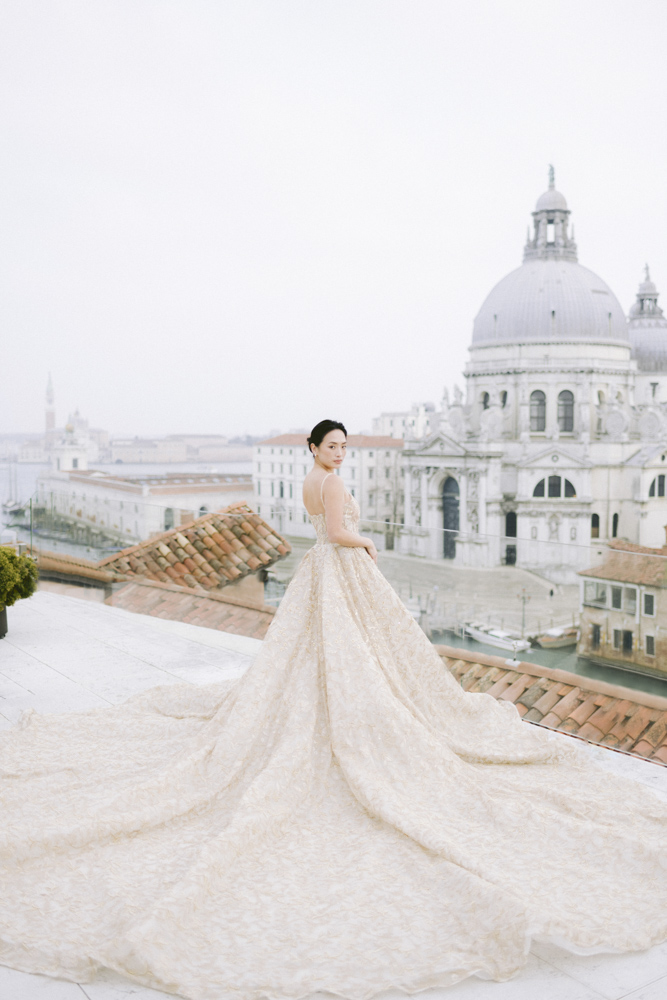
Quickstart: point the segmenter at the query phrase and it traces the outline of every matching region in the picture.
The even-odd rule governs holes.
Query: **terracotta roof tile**
[[[50,576],[67,577],[90,580],[100,584],[111,583],[128,579],[122,567],[102,567],[97,563],[75,556],[33,548],[32,552],[36,558],[40,575],[46,578]]]
[[[129,578],[144,578],[160,582],[170,582],[203,594],[222,590],[229,582],[237,580],[263,567],[268,567],[291,551],[289,544],[243,502],[238,502],[220,511],[208,513],[192,522],[167,531],[154,538],[109,556],[98,564],[99,569],[124,573]]]
[[[263,639],[275,613],[275,608],[266,606],[262,610],[238,605],[232,591],[206,594],[189,592],[175,584],[165,584],[143,579],[136,579],[122,587],[106,600],[107,604],[134,612],[160,618],[179,621],[250,637]]]
[[[667,548],[658,549],[640,546],[623,540],[613,539],[608,542],[608,552],[602,563],[589,569],[580,571],[579,576],[659,587],[667,587]]]
[[[499,699],[512,701],[525,720],[597,743],[645,757],[661,764],[667,764],[667,698],[641,692],[530,663],[509,663],[504,659],[445,646],[437,646],[438,651],[454,676],[464,689],[472,691],[485,690]]]

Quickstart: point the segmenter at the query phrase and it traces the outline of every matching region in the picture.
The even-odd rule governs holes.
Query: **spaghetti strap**
[[[323,493],[323,489],[324,483],[327,477],[334,474],[332,473],[327,473],[323,479],[322,478],[321,487],[321,502],[324,507]]]

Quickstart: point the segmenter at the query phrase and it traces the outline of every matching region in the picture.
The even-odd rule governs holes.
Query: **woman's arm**
[[[372,539],[360,535],[346,529],[343,524],[344,495],[345,491],[343,482],[336,476],[330,476],[325,480],[322,492],[324,505],[327,530],[327,536],[330,542],[348,547],[364,547],[376,563],[377,561],[377,551]]]

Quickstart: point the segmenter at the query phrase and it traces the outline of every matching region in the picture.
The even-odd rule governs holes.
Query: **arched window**
[[[591,538],[599,538],[600,519],[598,513],[593,513],[591,517]]]
[[[507,401],[508,395],[507,391],[501,391],[500,395],[501,407],[501,408],[505,408]]]
[[[544,392],[540,390],[536,390],[531,393],[530,400],[530,429],[531,433],[537,433],[545,431],[546,423],[546,397]]]
[[[612,537],[616,538],[618,534],[619,517],[618,513],[614,513],[612,521]]]
[[[546,494],[550,498],[558,498],[563,497],[568,498],[572,498],[576,497],[576,491],[572,483],[567,479],[563,479],[559,476],[553,475],[539,481],[534,488],[533,493],[533,497],[545,497],[545,486],[547,487]]]
[[[662,474],[653,479],[649,489],[649,497],[665,497],[665,475]]]
[[[572,392],[568,390],[562,390],[558,396],[558,407],[557,418],[560,431],[566,433],[572,432],[574,428],[574,396]]]
[[[488,409],[490,402],[490,397],[488,392],[484,392],[481,397],[482,407],[484,409]]]
[[[199,509],[199,517],[203,516],[208,513],[208,509],[205,505],[201,505]]]
[[[508,511],[505,516],[505,537],[516,538],[517,536],[517,514],[513,511]]]

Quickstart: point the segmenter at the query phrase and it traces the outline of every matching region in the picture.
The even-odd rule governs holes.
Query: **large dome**
[[[474,322],[472,346],[497,343],[550,342],[577,341],[628,342],[628,331],[623,309],[606,283],[591,271],[576,262],[562,259],[530,259],[499,282],[486,298]]]

